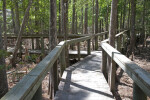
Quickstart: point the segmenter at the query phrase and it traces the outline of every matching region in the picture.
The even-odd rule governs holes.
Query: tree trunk
[[[15,5],[14,3],[15,7],[15,23],[16,27],[15,25],[16,31],[17,33],[14,34],[19,34],[20,29],[20,25],[19,14],[18,1],[19,0],[14,0]]]
[[[144,47],[144,43],[145,33],[145,5],[146,1],[144,0],[143,3],[143,8],[142,21],[142,32],[140,40],[141,38],[141,41],[140,41],[143,45]]]
[[[77,17],[78,19],[77,13],[76,11],[75,21],[76,19],[75,26],[75,34],[78,34],[78,22]]]
[[[32,4],[32,0],[30,0],[27,8],[24,16],[20,30],[18,36],[17,41],[13,54],[12,62],[12,66],[16,67],[15,66],[16,61],[15,63],[15,61],[17,56],[17,52],[20,46],[21,41],[23,32],[24,32],[24,29],[28,20],[29,12],[30,8]]]
[[[128,0],[129,5],[128,16],[128,30],[130,27],[130,11],[131,7],[130,4],[130,0]]]
[[[122,28],[125,29],[125,21],[126,11],[126,0],[124,2],[125,4],[124,4],[123,17],[123,24]]]
[[[136,9],[136,0],[131,0],[131,24],[130,31],[131,29],[130,38],[131,36],[130,43],[130,53],[129,51],[130,55],[133,51],[134,54],[135,40],[135,23]]]
[[[49,31],[50,40],[51,46],[50,44],[51,48],[50,46],[50,51],[54,49],[56,47],[57,43],[57,30],[56,26],[57,22],[56,17],[57,19],[56,10],[57,12],[56,7],[56,0],[50,0],[50,33]],[[49,98],[53,98],[55,94],[56,90],[53,90],[57,88],[57,82],[55,83],[54,78],[56,81],[58,80],[53,77],[57,77],[58,76],[54,76],[54,72],[56,71],[57,73],[57,60],[56,62],[53,66],[53,68],[51,68],[50,74],[50,78],[49,83],[52,83],[48,86],[51,86],[51,97]]]
[[[117,31],[117,6],[118,0],[112,0],[111,9],[110,21],[109,34],[109,44],[113,47],[115,48],[115,35]],[[112,65],[114,65],[113,60],[112,62],[110,57],[108,57],[108,82],[110,86],[111,87],[111,91],[114,92],[114,88],[112,88],[114,86],[111,86],[115,84],[115,81],[115,79],[111,79],[113,78],[111,77],[115,75],[113,71],[117,70],[114,68],[116,67]],[[113,82],[112,80],[113,80],[114,80]]]
[[[95,13],[96,13],[95,20],[95,34],[99,33],[98,32],[98,0],[96,0]],[[95,50],[99,49],[98,48],[98,37],[95,37]]]
[[[0,52],[1,50],[0,59],[0,98],[4,96],[8,91],[8,87],[7,78],[5,66],[5,62],[4,57],[2,53],[3,50],[4,52],[3,47],[2,35],[1,28],[1,24],[0,27]]]
[[[73,10],[72,19],[72,34],[76,33],[75,32],[75,0],[73,0],[73,8],[72,12]]]
[[[7,38],[6,33],[7,29],[6,24],[6,0],[3,0],[3,18],[4,24],[3,28],[4,34],[4,49],[7,50]]]
[[[13,26],[14,31],[12,32],[16,33],[15,21],[14,18],[15,18],[14,15],[14,9],[15,8],[11,7],[11,13]]]
[[[83,34],[83,8],[82,6],[81,11],[82,15],[81,16],[81,34]]]
[[[115,47],[115,35],[117,31],[117,6],[118,0],[112,0],[111,11],[110,22],[109,35],[109,44],[114,47]]]
[[[58,21],[59,25],[59,29],[58,30],[59,34],[61,34],[61,1],[59,0],[59,23]]]
[[[35,5],[35,24],[36,34],[39,34],[39,30],[40,26],[38,25],[40,25],[39,18],[39,0],[36,0]],[[36,49],[40,49],[40,43],[39,38],[36,38]]]
[[[84,34],[88,34],[88,4],[86,4],[85,7],[85,13],[84,26]]]
[[[105,23],[106,21],[105,27],[105,31],[108,31],[108,21],[109,9],[109,5],[107,5],[107,12],[105,18]]]

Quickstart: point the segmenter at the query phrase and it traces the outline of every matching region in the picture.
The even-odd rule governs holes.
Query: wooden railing
[[[61,68],[61,72],[63,72],[65,70],[66,66],[66,62],[67,62],[65,58],[65,48],[67,48],[66,46],[70,45],[74,43],[77,43],[78,45],[78,59],[80,59],[80,42],[84,41],[88,41],[87,45],[88,49],[87,50],[87,54],[90,54],[91,52],[90,45],[91,41],[90,41],[91,39],[99,36],[104,37],[105,34],[106,36],[108,32],[103,32],[101,33],[92,35],[75,39],[63,41],[58,44],[41,62],[32,70],[27,75],[23,77],[24,78],[6,94],[1,100],[31,100],[31,99],[35,100],[39,100],[41,99],[42,91],[41,92],[42,86],[42,82],[45,77],[49,71],[53,68],[54,72],[54,85],[57,85],[58,83],[58,79],[57,66],[55,67],[53,66],[55,62],[59,59]],[[54,91],[58,90],[57,89],[57,86],[54,86]]]
[[[110,90],[113,91],[114,91],[115,87],[115,82],[116,68],[116,64],[120,66],[128,75],[134,82],[133,85],[133,100],[147,100],[147,96],[149,96],[150,98],[150,73],[147,72],[141,68],[136,64],[125,56],[119,52],[121,47],[121,45],[124,45],[124,42],[120,40],[126,40],[122,38],[124,37],[123,35],[128,31],[124,31],[116,35],[116,41],[117,39],[116,45],[117,43],[116,47],[119,51],[118,51],[107,43],[108,41],[108,39],[101,42],[102,52],[102,71],[105,76],[106,77],[108,78],[108,82],[110,86]],[[108,69],[110,70],[107,70]]]

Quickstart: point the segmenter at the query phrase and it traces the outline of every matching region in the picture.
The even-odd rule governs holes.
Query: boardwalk
[[[59,89],[56,94],[55,99],[56,100],[112,100],[114,99],[111,92],[110,93],[110,89],[101,71],[100,72],[101,60],[101,52],[94,52],[96,53],[91,53],[93,54],[86,57],[86,58],[79,62],[71,66],[64,71],[61,81],[59,85]]]

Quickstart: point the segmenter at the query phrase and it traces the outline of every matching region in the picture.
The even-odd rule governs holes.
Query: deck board
[[[86,58],[79,62],[67,68],[64,72],[59,85],[59,89],[56,94],[55,96],[55,100],[112,100],[114,99],[111,92],[110,93],[110,89],[101,71],[100,72],[101,60],[101,52],[94,52],[96,53],[91,53],[93,54],[86,57]]]

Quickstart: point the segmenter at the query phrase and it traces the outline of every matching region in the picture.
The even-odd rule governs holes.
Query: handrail
[[[6,94],[1,100],[12,100],[13,97],[13,100],[29,100],[33,98],[35,96],[38,89],[41,85],[41,83],[44,78],[47,74],[47,73],[53,66],[53,65],[58,58],[61,57],[62,60],[65,60],[65,53],[63,49],[65,49],[65,46],[69,45],[73,43],[81,42],[87,40],[88,40],[88,54],[90,54],[90,39],[94,38],[95,36],[99,36],[107,34],[109,32],[104,32],[97,34],[92,34],[94,35],[79,38],[70,40],[63,41],[58,44],[42,61],[32,70],[27,75],[23,77],[24,78]],[[65,69],[66,65],[65,67],[64,64],[60,67],[64,66],[63,67],[62,69]],[[78,50],[78,54],[80,55],[80,50]],[[56,73],[53,74],[57,76],[55,77],[58,77]],[[64,61],[61,61],[61,63],[65,63]],[[57,80],[56,78],[55,80]]]
[[[105,55],[105,56],[103,56],[103,60],[106,60],[102,62],[105,63],[106,63],[107,58],[106,57],[105,59],[106,54],[110,56],[108,57],[111,57],[111,63],[112,63],[114,64],[110,64],[112,65],[111,70],[112,72],[110,73],[115,73],[115,66],[114,62],[115,63],[119,65],[128,75],[134,82],[137,85],[135,86],[134,84],[134,92],[133,96],[135,100],[138,98],[140,98],[137,100],[141,100],[139,99],[142,98],[142,100],[145,100],[146,97],[145,94],[148,96],[150,96],[150,73],[146,72],[145,70],[141,68],[136,64],[125,56],[118,51],[107,43],[105,42],[107,41],[102,41],[101,44],[102,50],[103,48],[102,53],[102,55]],[[113,86],[111,87],[113,91],[113,87],[115,83],[112,83],[111,82],[114,82],[115,78],[115,74],[111,74],[109,75],[114,75],[114,76],[108,76],[111,77],[110,81],[110,86]],[[124,31],[116,35],[116,38],[124,34],[126,32]],[[105,68],[106,66],[107,65],[103,64],[104,65],[102,69],[104,74],[106,75],[106,72]],[[137,90],[137,87],[140,87],[140,89],[138,88]]]

